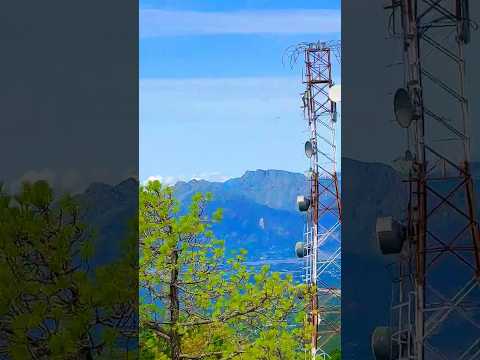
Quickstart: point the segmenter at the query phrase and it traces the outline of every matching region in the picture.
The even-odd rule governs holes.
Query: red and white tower
[[[310,138],[305,144],[305,152],[310,161],[308,177],[310,192],[308,196],[298,196],[297,203],[300,211],[307,212],[307,221],[304,241],[296,244],[296,255],[304,258],[305,275],[304,279],[312,293],[307,319],[311,331],[310,352],[309,359],[329,359],[328,351],[335,337],[339,345],[340,329],[340,316],[341,292],[339,288],[339,278],[341,263],[341,245],[340,238],[341,216],[341,202],[337,164],[336,130],[338,117],[335,93],[338,89],[334,84],[332,76],[332,61],[336,56],[339,60],[339,44],[314,43],[303,46],[305,68],[303,81],[306,88],[302,96],[304,112],[308,125]],[[333,274],[337,274],[336,283]]]

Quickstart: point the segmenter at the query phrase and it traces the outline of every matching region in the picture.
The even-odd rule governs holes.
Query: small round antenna
[[[341,85],[339,84],[337,84],[330,87],[328,92],[328,96],[332,102],[341,102]]]
[[[314,152],[313,146],[311,142],[309,141],[308,140],[305,144],[305,153],[308,158],[311,158]]]
[[[409,127],[413,119],[414,115],[414,111],[410,97],[406,89],[401,88],[396,91],[394,98],[394,111],[396,120],[400,127],[405,128]]]
[[[401,175],[407,177],[413,169],[413,166],[415,159],[414,155],[412,154],[410,150],[407,150],[404,156],[401,156],[393,160],[393,168]]]
[[[311,179],[312,178],[313,172],[311,168],[310,169],[304,172],[304,176],[308,179]]]

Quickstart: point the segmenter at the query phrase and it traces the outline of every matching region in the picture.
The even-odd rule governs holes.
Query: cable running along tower
[[[304,258],[304,279],[310,291],[311,297],[306,321],[311,330],[310,353],[305,356],[310,359],[330,359],[328,352],[332,341],[337,336],[339,347],[340,325],[340,313],[341,295],[338,276],[341,266],[341,248],[340,237],[341,215],[341,202],[336,160],[336,146],[337,108],[335,101],[339,101],[338,87],[335,86],[332,77],[332,63],[335,58],[340,59],[340,43],[325,43],[306,44],[302,47],[304,58],[304,77],[305,91],[302,96],[304,113],[308,126],[310,138],[305,144],[305,153],[310,161],[310,169],[308,173],[310,192],[309,196],[298,196],[297,203],[299,210],[306,212],[307,221],[303,241],[296,244],[296,256]]]
[[[468,103],[465,92],[465,70],[464,47],[470,40],[470,30],[475,24],[470,20],[468,0],[389,0],[385,7],[389,17],[390,35],[401,43],[404,84],[395,92],[394,107],[396,120],[407,134],[407,150],[402,160],[407,173],[408,195],[405,218],[398,221],[390,217],[377,219],[377,237],[383,254],[396,254],[396,278],[393,285],[390,327],[376,329],[372,338],[372,347],[377,359],[411,359],[420,360],[443,359],[471,360],[480,358],[480,249],[479,226],[477,221],[474,189],[470,166],[470,137]]]

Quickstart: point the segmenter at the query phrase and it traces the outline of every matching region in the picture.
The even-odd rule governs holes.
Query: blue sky
[[[299,42],[340,39],[340,21],[339,1],[280,1],[248,0],[239,1],[201,0],[163,1],[141,0],[140,8],[140,181],[156,177],[168,182],[198,178],[220,180],[240,176],[247,170],[264,169],[279,169],[302,172],[309,166],[302,147],[308,135],[300,106],[301,80],[301,65],[292,69],[282,61],[286,48]],[[335,73],[338,83],[340,74]]]

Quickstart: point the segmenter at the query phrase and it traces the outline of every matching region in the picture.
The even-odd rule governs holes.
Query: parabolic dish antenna
[[[311,168],[310,169],[304,172],[304,176],[308,179],[312,178],[313,174],[313,172]]]
[[[413,120],[414,111],[410,97],[406,89],[401,88],[396,91],[394,98],[394,111],[396,120],[399,125],[403,128],[408,128]]]
[[[328,91],[328,95],[331,101],[336,102],[341,102],[341,86],[340,84],[336,84],[336,85],[331,86]]]
[[[305,144],[305,153],[308,158],[311,158],[314,152],[312,143],[309,141],[308,140]]]
[[[413,169],[414,156],[413,155],[408,149],[405,153],[405,155],[395,159],[393,162],[393,166],[395,170],[401,174],[403,176],[408,176]]]

